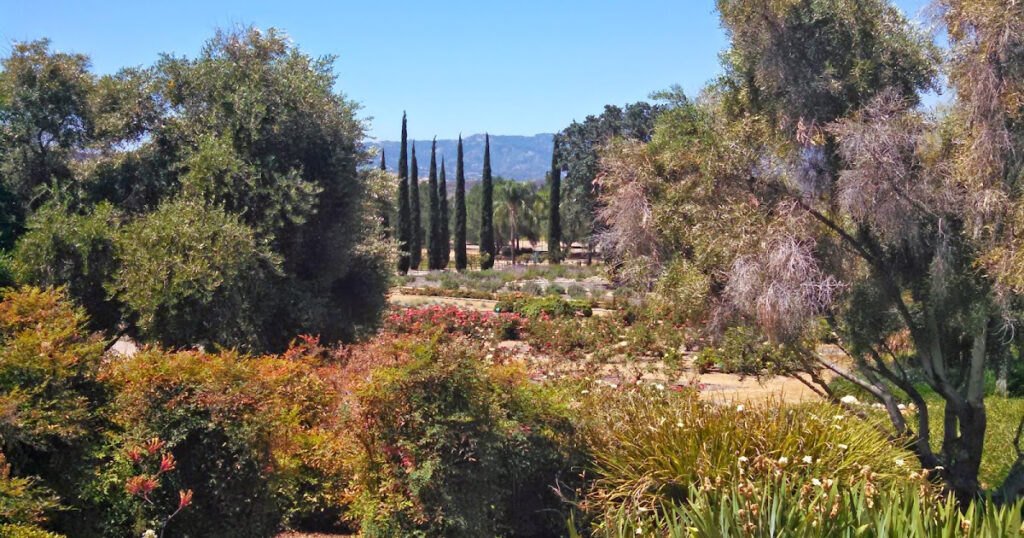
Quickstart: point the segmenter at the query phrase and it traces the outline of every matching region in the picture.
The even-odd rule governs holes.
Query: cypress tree
[[[438,187],[438,193],[440,208],[440,239],[439,243],[440,249],[440,269],[444,269],[448,266],[450,259],[450,240],[449,217],[449,208],[447,196],[445,165],[444,158],[442,154],[440,173]]]
[[[493,187],[491,173],[489,149],[489,135],[485,133],[485,148],[482,177],[482,207],[480,231],[480,243],[479,247],[481,259],[481,269],[486,270],[493,267],[495,260],[495,252],[493,222]]]
[[[428,260],[428,269],[433,270],[440,269],[440,211],[438,187],[436,152],[436,136],[432,142],[428,181],[428,192],[429,208],[427,236]]]
[[[561,169],[558,160],[558,142],[557,135],[554,139],[551,170],[550,174],[549,211],[548,233],[547,238],[549,263],[554,264],[558,264],[561,259],[561,254],[560,195],[560,191]]]
[[[467,265],[466,242],[466,216],[465,183],[463,159],[463,145],[460,133],[458,142],[457,153],[455,199],[455,225],[454,234],[455,266],[458,271],[462,271],[466,269]]]
[[[390,237],[390,209],[388,201],[386,199],[382,199],[380,203],[380,215],[382,223],[383,237],[386,239]],[[386,174],[387,170],[385,157],[385,153],[382,149],[381,153],[380,168],[382,173]]]
[[[409,271],[410,261],[411,218],[408,182],[407,143],[407,125],[405,113],[403,113],[400,151],[398,167],[399,184],[398,189],[398,240],[399,254],[398,269],[400,273],[405,274]]]
[[[415,269],[419,269],[422,255],[421,251],[422,247],[422,232],[419,189],[418,165],[416,155],[415,140],[412,144],[411,167],[409,182],[410,228],[409,250],[410,264],[410,268]]]

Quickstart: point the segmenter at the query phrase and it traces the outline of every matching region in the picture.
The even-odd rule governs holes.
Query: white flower
[[[635,532],[636,535],[638,535],[642,534],[642,527],[638,527]]]
[[[665,388],[666,387],[662,384],[659,383],[654,385],[657,390],[664,390]]]
[[[807,455],[803,457],[802,460],[804,464],[809,464],[813,463],[813,459],[811,456]]]
[[[848,445],[844,444],[839,444],[837,445],[840,450],[846,450],[848,449]]]
[[[738,458],[738,462],[741,464],[745,463],[749,461],[747,457],[743,456],[741,456]]]
[[[157,538],[157,533],[154,531],[150,529],[151,530],[147,530],[143,533],[142,538]]]
[[[812,484],[815,486],[820,486],[822,485],[821,481],[817,478],[812,478]]]
[[[676,426],[679,428],[683,428],[684,426],[685,425],[681,422],[677,422]]]
[[[837,414],[839,415],[834,415],[833,419],[838,421],[839,420],[843,420],[845,419],[845,415],[841,414]]]
[[[840,401],[845,404],[855,405],[860,403],[859,402],[859,401],[855,396],[851,395],[847,395],[843,397],[842,397]]]
[[[624,340],[618,343],[618,347],[624,347],[628,346],[628,342]]]
[[[487,354],[485,358],[487,360],[489,360],[493,359],[494,355],[492,354]]]
[[[903,459],[899,458],[896,458],[895,457],[894,462],[898,467],[902,467],[905,465],[905,461]]]
[[[743,412],[745,408],[743,404],[740,404],[736,406],[736,411],[739,412]]]
[[[787,457],[783,456],[779,458],[778,462],[780,465],[784,465],[788,464],[789,461]]]
[[[897,407],[900,410],[905,410],[908,408],[903,404],[898,404]]]
[[[585,389],[581,391],[581,394],[588,394],[590,391],[586,389]]]

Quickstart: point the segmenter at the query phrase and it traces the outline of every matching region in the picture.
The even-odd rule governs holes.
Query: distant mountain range
[[[493,176],[522,181],[543,180],[551,165],[553,134],[543,133],[531,136],[512,136],[490,135],[491,167]],[[482,133],[463,137],[464,161],[466,180],[476,180],[481,179],[485,138]],[[457,151],[457,140],[437,140],[438,168],[443,155],[445,160],[446,180],[454,183]],[[415,141],[420,178],[425,180],[429,171],[431,139]],[[382,141],[369,144],[384,149],[388,170],[397,173],[400,141]],[[410,159],[413,140],[409,140]]]

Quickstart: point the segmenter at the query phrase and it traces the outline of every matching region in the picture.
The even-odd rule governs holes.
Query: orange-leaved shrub
[[[106,396],[104,388],[96,378],[105,345],[101,338],[87,330],[87,318],[84,312],[69,302],[64,289],[43,289],[28,287],[17,290],[7,289],[0,291],[3,297],[0,303],[0,448],[3,485],[0,500],[0,523],[23,523],[28,509],[34,522],[61,516],[52,493],[56,493],[65,504],[77,498],[86,473],[84,464],[91,449],[100,439],[105,423],[101,412]]]
[[[346,454],[356,447],[344,432],[346,411],[338,389],[330,381],[334,376],[315,338],[309,338],[282,356],[246,357],[230,350],[217,353],[145,349],[130,358],[112,362],[103,374],[115,391],[111,414],[126,441],[160,438],[176,462],[176,472],[152,494],[164,508],[179,503],[179,491],[194,490],[190,506],[166,526],[172,535],[235,536],[272,536],[280,527],[292,524],[330,529],[338,524],[343,514],[343,496],[349,477]],[[122,450],[108,472],[115,478],[107,481],[105,495],[114,496],[133,475],[130,453]],[[111,513],[110,527],[136,526],[134,512]]]

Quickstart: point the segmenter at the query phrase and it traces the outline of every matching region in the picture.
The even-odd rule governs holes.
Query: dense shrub
[[[107,426],[101,412],[107,393],[96,377],[105,343],[86,329],[87,319],[82,309],[73,306],[63,289],[49,290],[28,287],[17,290],[5,290],[0,306],[0,408],[4,411],[0,424],[0,441],[7,465],[3,465],[6,485],[15,488],[25,487],[26,497],[14,503],[42,501],[31,505],[44,512],[53,507],[48,493],[41,489],[44,485],[58,495],[62,504],[69,505],[79,498],[87,467],[88,452],[99,442]],[[48,513],[57,528],[66,528],[73,518],[70,512]],[[15,520],[9,516],[0,517],[0,522]],[[18,482],[28,477],[31,483]]]
[[[0,452],[0,524],[23,525],[26,530],[31,526],[45,521],[47,515],[60,507],[59,500],[49,489],[39,483],[38,479],[11,476],[11,466],[7,463],[4,455]],[[0,537],[8,536],[0,531]]]
[[[124,494],[124,484],[136,471],[126,455],[130,447],[156,437],[164,442],[177,463],[176,471],[158,491],[164,506],[176,504],[178,490],[190,489],[195,492],[191,507],[172,520],[167,529],[175,535],[212,536],[271,536],[284,521],[326,520],[335,526],[341,517],[340,500],[347,481],[342,454],[350,446],[340,428],[345,415],[339,392],[329,383],[331,369],[321,364],[315,339],[307,339],[307,343],[281,356],[249,358],[234,353],[166,352],[151,348],[112,365],[106,373],[116,390],[113,415],[123,431],[117,444],[118,449],[104,479],[97,485],[98,495],[116,499]],[[123,511],[108,514],[108,531],[132,526],[137,514]]]
[[[34,525],[12,524],[0,524],[0,537],[5,538],[65,538],[61,535],[46,531]]]
[[[728,328],[716,346],[706,347],[700,351],[696,358],[696,363],[699,368],[705,369],[716,366],[725,372],[756,376],[766,374],[785,373],[788,366],[801,360],[799,354],[792,348],[783,344],[771,342],[754,327],[741,325]]]
[[[240,346],[258,349],[262,347],[262,330],[270,321],[264,308],[258,307],[261,301],[268,300],[271,278],[278,272],[279,259],[255,235],[250,228],[218,207],[183,199],[162,204],[156,211],[127,226],[118,239],[118,250],[124,262],[117,275],[114,292],[137,316],[136,323],[143,336],[170,346],[220,345],[230,347]]]
[[[364,446],[354,507],[366,536],[523,536],[558,535],[564,530],[565,515],[560,502],[551,489],[559,481],[572,482],[574,473],[573,427],[564,409],[553,402],[541,388],[530,384],[525,373],[516,367],[489,364],[463,341],[421,348],[412,363],[376,371],[371,382],[357,393],[359,436]]]
[[[594,313],[591,304],[585,301],[567,301],[556,295],[544,297],[532,297],[521,294],[510,294],[501,297],[495,308],[499,312],[515,312],[530,318],[535,318],[543,316],[553,317],[580,316],[589,317]]]
[[[121,319],[120,304],[108,295],[107,286],[115,273],[119,263],[114,249],[118,223],[117,213],[111,205],[104,203],[97,206],[84,216],[73,212],[67,205],[50,202],[30,216],[26,225],[28,230],[19,240],[13,255],[12,270],[20,282],[43,287],[66,286],[67,291],[89,314],[91,327],[98,329],[113,329]]]

